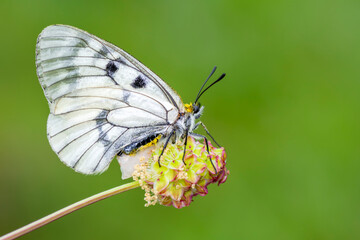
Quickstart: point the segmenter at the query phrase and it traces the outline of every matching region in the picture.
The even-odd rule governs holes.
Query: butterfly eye
[[[200,103],[196,103],[198,104],[194,104],[193,107],[193,111],[195,114],[199,112],[200,108]]]

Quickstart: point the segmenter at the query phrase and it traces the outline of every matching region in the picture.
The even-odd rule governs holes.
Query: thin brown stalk
[[[0,240],[9,240],[17,238],[23,235],[43,226],[68,214],[87,206],[96,202],[107,198],[123,192],[139,187],[139,183],[135,180],[134,182],[128,183],[108,190],[97,194],[87,198],[68,206],[40,219],[20,228],[1,237],[0,236]]]

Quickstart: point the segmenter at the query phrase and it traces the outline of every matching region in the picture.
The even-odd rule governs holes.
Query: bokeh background
[[[1,54],[0,66],[0,236],[76,201],[123,183],[117,161],[113,162],[107,172],[98,176],[86,176],[76,173],[60,162],[49,146],[46,135],[47,103],[37,79],[34,60],[36,37],[46,25],[60,23],[76,26],[111,42],[124,49],[143,62],[164,79],[180,94],[185,102],[193,101],[198,89],[214,65],[218,66],[217,76],[226,71],[227,78],[202,97],[202,103],[207,108],[202,119],[216,138],[227,149],[230,174],[227,182],[219,187],[210,185],[207,197],[196,197],[190,207],[179,210],[171,207],[156,206],[144,208],[143,191],[138,189],[113,197],[67,216],[27,235],[22,239],[268,239],[360,239],[360,133],[359,129],[360,103],[360,2],[355,0],[251,1],[216,1],[212,0],[192,1],[153,1],[33,0],[1,0],[0,5]]]

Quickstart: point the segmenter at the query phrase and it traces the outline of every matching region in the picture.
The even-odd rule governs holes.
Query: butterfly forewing
[[[48,138],[53,149],[64,163],[77,171],[87,174],[99,173],[106,170],[113,157],[126,146],[133,142],[152,134],[166,132],[169,126],[175,122],[180,111],[183,107],[180,97],[162,80],[137,60],[119,48],[84,31],[69,26],[59,25],[46,27],[39,36],[36,51],[36,59],[37,71],[40,82],[50,106],[50,114],[48,120]]]

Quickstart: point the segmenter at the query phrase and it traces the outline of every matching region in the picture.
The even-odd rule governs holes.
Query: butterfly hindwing
[[[167,84],[134,58],[119,48],[84,31],[69,26],[59,25],[47,26],[39,36],[36,52],[37,73],[50,107],[50,114],[48,120],[48,138],[53,149],[64,163],[79,172],[87,174],[99,173],[106,170],[113,157],[124,147],[137,140],[156,133],[164,133],[176,119],[179,111],[183,106],[180,98]]]

